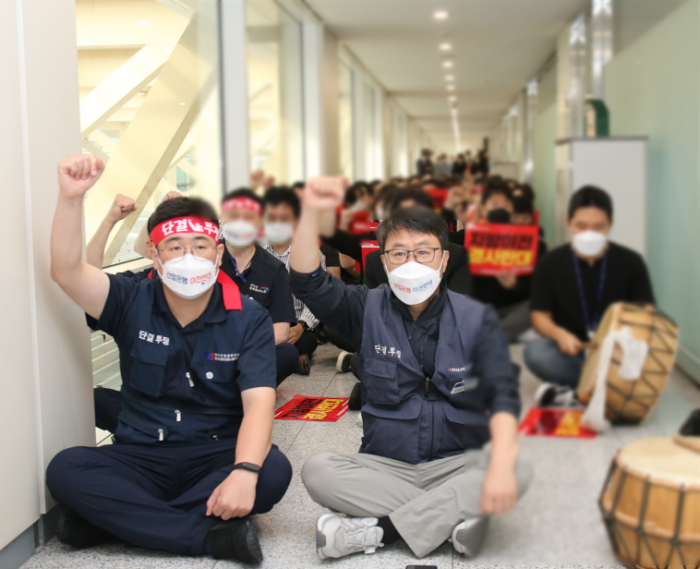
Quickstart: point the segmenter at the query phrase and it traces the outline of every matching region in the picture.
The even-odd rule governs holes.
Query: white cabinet
[[[569,239],[566,222],[568,205],[571,194],[578,189],[587,185],[597,186],[609,193],[612,198],[614,223],[610,236],[611,240],[646,255],[647,199],[647,138],[580,138],[564,139],[557,142],[556,155],[556,244],[566,243]]]

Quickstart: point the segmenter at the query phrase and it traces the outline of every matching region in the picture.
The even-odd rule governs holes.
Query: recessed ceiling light
[[[443,62],[443,67],[447,69],[449,69],[453,68],[454,65],[452,61],[448,60]]]
[[[455,80],[455,79],[454,75],[447,75],[446,77],[445,75],[445,80],[449,82],[451,82]]]
[[[455,86],[453,85],[448,85],[447,88],[448,91],[453,91],[455,90]]]
[[[446,20],[449,16],[448,12],[444,10],[437,10],[439,11],[435,11],[433,15],[434,19],[439,20]]]
[[[178,103],[182,106],[183,106],[187,103],[183,102]]]
[[[139,92],[138,91],[138,95],[143,95],[147,94],[143,91]]]
[[[152,24],[151,23],[150,21],[143,20],[138,22],[138,25],[144,26],[148,26]]]
[[[452,44],[448,42],[444,42],[440,44],[440,50],[445,51],[450,51],[452,48]]]
[[[451,102],[455,102],[457,101],[457,97],[453,95],[449,97],[449,101]]]

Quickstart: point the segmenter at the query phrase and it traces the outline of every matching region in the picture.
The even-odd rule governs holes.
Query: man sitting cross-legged
[[[263,560],[258,538],[246,516],[270,511],[282,498],[291,480],[291,466],[285,456],[270,442],[275,407],[275,344],[271,318],[259,304],[241,295],[232,280],[219,270],[225,246],[218,243],[219,227],[214,209],[201,199],[175,198],[160,205],[149,220],[149,255],[154,264],[153,278],[138,280],[120,275],[109,275],[81,260],[83,202],[85,193],[93,186],[105,168],[101,160],[89,155],[69,156],[59,164],[60,191],[51,238],[52,278],[90,316],[97,320],[96,327],[113,336],[120,350],[123,404],[113,446],[68,448],[50,462],[46,477],[48,488],[65,511],[58,525],[58,540],[80,548],[118,540],[137,546],[193,556],[205,555],[254,563]]]
[[[329,451],[310,457],[302,468],[302,479],[313,501],[350,517],[325,514],[317,523],[317,549],[321,558],[339,557],[358,552],[370,553],[383,545],[402,538],[417,556],[423,558],[451,537],[457,551],[473,557],[483,540],[489,516],[510,510],[529,484],[530,467],[518,458],[517,420],[520,409],[517,375],[495,312],[464,295],[455,293],[444,287],[443,278],[449,254],[447,224],[430,210],[415,208],[400,209],[378,227],[377,236],[389,282],[371,290],[363,286],[349,286],[325,273],[320,266],[317,251],[321,217],[332,214],[343,198],[342,185],[333,179],[313,179],[304,193],[302,216],[292,243],[290,280],[294,294],[323,321],[333,322],[359,349],[359,376],[367,390],[367,403],[363,406],[364,436],[359,454],[348,456]],[[482,448],[491,439],[490,451]]]

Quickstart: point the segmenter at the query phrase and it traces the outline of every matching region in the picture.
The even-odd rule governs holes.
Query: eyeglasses
[[[398,249],[387,250],[384,253],[391,263],[395,265],[405,264],[411,254],[413,254],[415,261],[421,264],[426,264],[430,263],[434,260],[436,251],[442,250],[440,248],[423,247],[414,250]]]
[[[217,250],[217,245],[202,240],[197,242],[191,247],[186,247],[177,241],[171,241],[162,245],[161,252],[164,253],[168,260],[177,261],[183,258],[187,253],[191,253],[196,259],[203,260],[211,260]]]

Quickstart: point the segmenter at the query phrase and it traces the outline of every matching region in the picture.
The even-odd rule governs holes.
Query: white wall
[[[3,325],[0,329],[0,356],[3,362],[3,372],[0,376],[0,429],[4,434],[0,443],[0,549],[32,524],[53,504],[45,492],[43,474],[50,459],[62,449],[79,444],[94,444],[94,421],[89,334],[82,313],[49,278],[49,248],[51,224],[57,196],[56,163],[67,154],[80,152],[75,5],[72,0],[18,0],[8,3],[0,27],[3,57],[1,62],[0,115],[3,127],[0,139],[3,161],[6,241],[4,251],[8,269],[0,284]]]
[[[5,5],[4,16],[0,22],[0,49],[4,56],[0,60],[0,122],[3,126],[0,142],[4,187],[3,198],[6,215],[4,259],[10,269],[0,283],[2,325],[0,329],[0,357],[3,362],[3,372],[0,376],[0,432],[4,433],[0,447],[2,457],[0,468],[0,549],[6,545],[35,522],[40,512],[39,475],[39,456],[36,450],[37,430],[34,381],[32,370],[33,348],[30,315],[30,291],[28,287],[31,261],[28,257],[25,220],[26,214],[22,136],[22,102],[19,89],[20,79],[16,3],[12,2]]]

